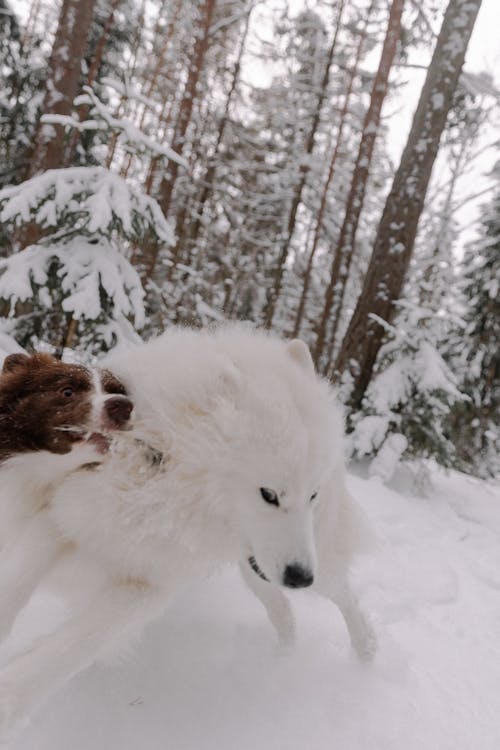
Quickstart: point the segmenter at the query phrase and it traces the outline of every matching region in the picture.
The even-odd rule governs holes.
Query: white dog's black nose
[[[283,579],[284,586],[292,588],[301,588],[310,586],[313,583],[314,577],[311,571],[299,564],[295,564],[287,565],[284,572]]]

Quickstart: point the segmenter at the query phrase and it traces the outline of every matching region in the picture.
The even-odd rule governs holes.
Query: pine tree
[[[369,456],[374,459],[371,465],[371,473],[379,476],[386,481],[390,479],[400,459],[433,458],[447,468],[457,465],[457,453],[449,433],[448,421],[451,408],[456,404],[462,405],[468,399],[459,391],[457,380],[439,351],[449,321],[424,308],[407,303],[400,303],[396,327],[390,326],[380,319],[373,321],[384,329],[389,339],[381,350],[377,371],[367,389],[360,409],[349,416],[348,423],[351,456],[358,458]],[[349,383],[344,385],[349,391]]]
[[[33,138],[43,96],[40,92],[45,74],[44,61],[39,50],[39,39],[33,38],[28,40],[23,32],[12,5],[4,0],[0,0],[0,68],[2,72],[2,89],[0,93],[0,187],[18,182],[23,179],[28,164],[26,153]]]
[[[35,347],[40,340],[61,348],[74,345],[78,334],[78,345],[93,353],[111,348],[130,328],[129,320],[139,330],[145,323],[142,285],[136,270],[131,266],[126,248],[139,244],[146,234],[166,244],[172,244],[172,234],[155,201],[130,188],[122,178],[100,167],[76,167],[48,171],[16,186],[4,188],[0,193],[0,220],[12,231],[29,222],[38,228],[42,237],[39,242],[11,255],[0,263],[0,299],[7,305],[6,318],[15,318],[4,328],[24,346]]]
[[[458,450],[460,460],[458,466],[481,476],[494,476],[500,472],[500,243],[500,189],[491,202],[485,209],[481,223],[482,230],[480,238],[469,246],[463,261],[462,293],[463,297],[465,329],[456,332],[453,362],[462,374],[461,386],[470,399],[456,408],[451,420],[451,427]]]
[[[173,234],[156,201],[112,171],[98,165],[47,170],[18,185],[7,187],[0,191],[0,221],[14,239],[27,226],[34,228],[38,241],[4,259],[0,266],[0,309],[5,318],[3,330],[13,335],[24,345],[35,346],[41,339],[59,348],[76,345],[93,352],[110,349],[121,337],[132,335],[132,325],[140,330],[147,320],[141,278],[131,263],[134,252],[145,240],[162,250],[173,245]],[[71,116],[54,115],[46,116],[45,122],[69,129],[73,127],[96,136],[96,154],[102,151],[103,139],[116,137],[124,149],[148,160],[155,154],[166,159],[177,158],[168,147],[157,144],[124,118],[116,118],[90,88],[75,101],[90,108],[90,119],[80,122]],[[18,250],[14,240],[13,250]]]

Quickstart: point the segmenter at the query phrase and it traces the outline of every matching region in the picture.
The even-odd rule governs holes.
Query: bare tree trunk
[[[159,75],[163,68],[165,61],[165,55],[175,30],[178,17],[181,7],[182,0],[177,0],[173,15],[163,36],[159,52],[157,53],[157,59],[156,64],[152,71],[151,77],[144,82],[145,92],[145,97],[150,97],[157,86]],[[120,171],[121,176],[126,178],[133,161],[133,156],[129,153],[126,157]],[[147,112],[150,108],[145,102],[142,107],[142,113],[137,127],[142,130],[144,126]],[[161,8],[154,30],[153,38],[158,37],[161,17]],[[164,101],[162,116],[165,111],[167,102]],[[151,164],[148,173],[151,174]],[[149,182],[149,175],[146,181]],[[160,116],[159,121],[162,121]]]
[[[201,181],[203,189],[198,202],[197,211],[197,215],[193,223],[189,236],[190,242],[195,243],[198,237],[202,221],[205,205],[212,191],[217,168],[216,159],[222,142],[229,117],[230,108],[235,91],[238,83],[241,67],[241,62],[245,47],[249,26],[250,16],[254,6],[251,5],[247,13],[242,35],[241,36],[239,49],[233,71],[232,81],[228,94],[226,98],[224,110],[219,125],[218,132],[213,154],[210,158],[210,162]],[[176,229],[180,237],[180,226]]]
[[[87,86],[91,87],[95,81],[103,58],[104,53],[111,29],[113,25],[115,12],[119,5],[124,0],[111,0],[109,7],[109,12],[103,27],[88,71],[86,83]]]
[[[132,79],[136,70],[137,66],[138,53],[142,39],[145,21],[146,0],[142,0],[138,16],[139,22],[130,45],[130,61],[128,65],[127,76],[128,80]],[[112,135],[108,148],[108,152],[106,160],[106,167],[109,168],[114,159],[118,140],[118,135],[116,131]],[[117,109],[117,117],[126,112],[127,95],[122,93]]]
[[[376,359],[384,338],[384,329],[373,316],[377,316],[390,323],[396,314],[395,302],[399,299],[413,250],[418,224],[439,144],[463,65],[468,44],[482,0],[450,0],[427,74],[406,146],[381,218],[374,244],[374,248],[362,291],[341,348],[335,368],[341,373],[348,369],[350,377],[350,407],[355,409],[359,407],[371,378]]]
[[[445,191],[445,199],[439,209],[439,221],[431,239],[431,251],[424,266],[419,291],[419,304],[438,311],[444,296],[448,291],[446,282],[436,283],[443,273],[439,266],[443,261],[448,267],[449,271],[447,277],[452,284],[452,273],[451,264],[453,233],[452,227],[453,221],[453,215],[456,209],[455,200],[456,189],[459,179],[465,172],[468,164],[475,156],[472,150],[482,126],[487,118],[486,111],[479,105],[482,110],[482,115],[475,118],[469,129],[461,133],[457,151],[450,146],[451,152],[449,162],[450,177],[447,185],[438,187],[440,197]],[[435,197],[426,198],[427,205],[432,204]]]
[[[461,143],[459,153],[451,169],[451,177],[447,188],[444,204],[440,210],[440,219],[437,232],[433,237],[432,250],[422,274],[419,292],[419,304],[433,309],[437,312],[440,302],[436,298],[436,291],[432,282],[438,272],[436,268],[439,261],[443,261],[444,247],[447,252],[447,263],[451,254],[450,228],[453,212],[453,200],[458,180],[462,173],[463,165],[463,158],[469,144],[465,140]]]
[[[378,69],[373,82],[369,107],[364,118],[361,138],[345,209],[344,218],[332,264],[329,283],[326,290],[323,311],[316,332],[316,343],[314,351],[314,358],[318,367],[324,349],[327,327],[331,314],[338,315],[338,311],[342,303],[344,291],[354,248],[355,238],[364,201],[366,189],[376,137],[378,132],[382,107],[388,91],[388,81],[401,33],[401,21],[405,0],[393,0],[390,12],[387,29]]]
[[[22,39],[23,46],[27,43],[30,38],[35,32],[37,24],[41,6],[41,0],[32,0],[29,12],[28,17]]]
[[[209,100],[205,98],[194,104],[192,119],[193,125],[190,136],[190,148],[188,172],[192,173],[196,163],[203,152],[202,139],[211,129],[210,117],[211,113]],[[197,192],[192,193],[180,199],[175,221],[175,233],[177,241],[172,254],[175,259],[174,263],[169,269],[168,278],[172,278],[176,262],[180,262],[183,255],[185,237],[184,232],[188,225],[191,218],[198,215],[199,198]],[[185,264],[190,266],[190,258],[184,260]]]
[[[185,137],[191,118],[194,102],[197,95],[197,88],[209,43],[209,34],[217,0],[202,0],[200,4],[200,18],[192,54],[192,59],[178,114],[171,147],[176,154],[182,155]],[[160,183],[158,199],[161,209],[166,217],[169,210],[174,187],[177,179],[179,164],[171,159],[168,163],[167,172]],[[155,244],[147,243],[143,250],[143,258],[145,274],[149,277],[155,268],[158,252],[158,248]]]
[[[111,29],[114,21],[115,11],[122,0],[111,0],[108,15],[104,24],[87,74],[86,85],[92,87],[97,77]],[[74,129],[69,142],[64,162],[66,165],[70,164],[76,148],[81,138],[81,133],[78,129]],[[88,104],[78,107],[78,117],[80,121],[86,120],[88,116],[90,108]]]
[[[43,114],[69,115],[77,92],[81,69],[81,65],[94,12],[95,0],[63,0],[58,26],[49,63],[49,70],[44,101],[42,109]],[[64,128],[60,125],[44,125],[40,123],[37,130],[28,177],[40,172],[60,166],[63,158]]]
[[[145,97],[150,97],[156,88],[159,76],[163,68],[165,60],[165,55],[175,31],[182,3],[182,0],[177,0],[172,17],[164,34],[159,53],[156,65],[149,80],[145,93]],[[142,129],[147,109],[145,105],[139,124],[139,128]]]
[[[150,161],[144,185],[144,188],[147,195],[151,195],[158,169],[159,164],[162,157],[154,156]],[[164,135],[171,118],[173,103],[165,101],[158,119],[158,129],[163,124],[163,135]]]
[[[300,169],[301,174],[293,196],[284,238],[280,251],[273,282],[267,293],[266,305],[264,311],[264,325],[269,328],[272,324],[277,302],[281,291],[285,267],[296,222],[297,212],[302,199],[303,192],[306,181],[308,168],[303,164]],[[316,133],[320,122],[321,113],[328,89],[331,69],[346,0],[339,0],[335,29],[327,57],[317,102],[307,140],[305,151],[306,155],[311,155],[314,149]]]
[[[192,60],[178,115],[172,145],[172,149],[176,154],[181,155],[183,150],[184,140],[191,117],[193,106],[197,93],[197,88],[209,42],[209,32],[217,0],[203,0],[200,6],[200,23],[193,51]],[[159,192],[159,202],[164,214],[167,215],[179,167],[177,162],[169,161],[167,174],[162,181]]]
[[[377,0],[372,0],[365,17],[364,23],[359,36],[354,62],[351,68],[344,97],[344,101],[340,115],[335,144],[330,162],[329,169],[322,193],[314,234],[313,243],[309,254],[303,281],[303,286],[295,321],[293,333],[294,338],[299,335],[305,310],[305,306],[309,289],[314,260],[322,230],[325,210],[329,189],[334,176],[337,159],[343,139],[343,134],[347,119],[355,79],[358,73],[358,69],[366,40],[368,27]]]
[[[62,348],[71,348],[77,333],[78,327],[78,320],[70,316],[68,320],[67,326],[63,336]]]

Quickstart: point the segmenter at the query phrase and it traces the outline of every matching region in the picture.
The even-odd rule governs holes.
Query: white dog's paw
[[[17,697],[9,684],[0,682],[0,747],[4,747],[11,738],[19,717]]]
[[[19,602],[15,597],[11,596],[12,591],[5,591],[4,587],[0,585],[0,600],[2,603],[2,611],[0,614],[0,643],[6,640],[10,634],[17,616],[20,609]]]
[[[7,639],[10,633],[11,629],[12,622],[12,618],[0,617],[0,644]]]
[[[14,737],[24,725],[28,719],[29,706],[23,697],[23,692],[20,688],[14,681],[7,679],[2,679],[0,675],[0,748],[7,747]]]
[[[358,657],[363,661],[367,662],[373,660],[378,650],[378,641],[375,633],[372,628],[367,626],[363,633],[352,639],[352,645]]]
[[[277,652],[279,656],[289,656],[293,651],[297,642],[297,630],[296,623],[291,610],[287,609],[282,612],[283,617],[273,623],[275,628],[277,639]]]

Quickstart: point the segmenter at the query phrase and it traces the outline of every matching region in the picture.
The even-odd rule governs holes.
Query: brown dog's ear
[[[51,354],[43,352],[34,352],[29,358],[28,356],[30,366],[32,366],[35,368],[44,367],[48,365],[52,365],[59,362],[60,360],[56,358]]]
[[[2,374],[11,373],[19,369],[25,369],[29,362],[30,358],[28,355],[21,353],[15,353],[9,355],[5,358],[3,363]]]

